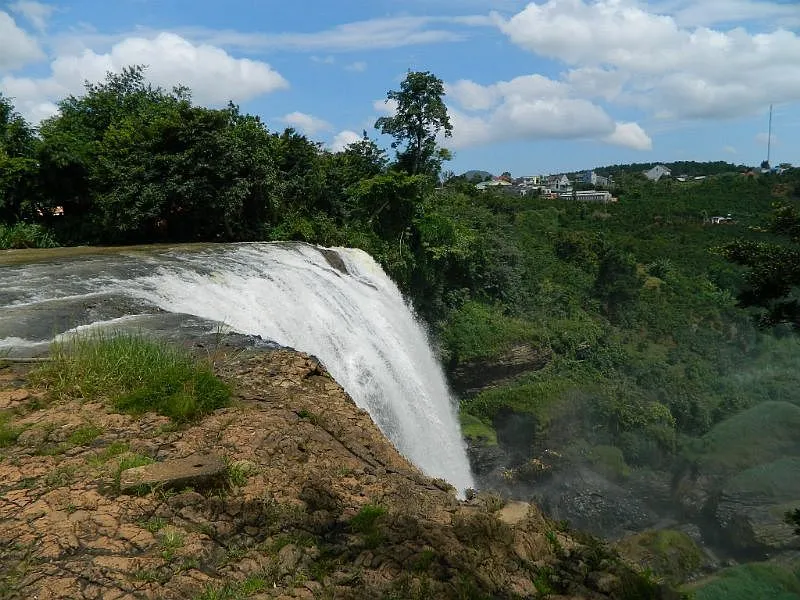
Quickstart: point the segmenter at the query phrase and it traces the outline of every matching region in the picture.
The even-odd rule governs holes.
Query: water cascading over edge
[[[354,249],[321,249],[302,244],[244,244],[213,252],[173,254],[170,261],[157,267],[154,275],[131,280],[124,291],[148,301],[167,311],[185,313],[224,323],[240,333],[257,335],[317,356],[360,407],[366,410],[399,451],[430,476],[443,478],[461,491],[474,486],[452,399],[443,373],[429,345],[427,335],[403,299],[397,287],[368,254]]]

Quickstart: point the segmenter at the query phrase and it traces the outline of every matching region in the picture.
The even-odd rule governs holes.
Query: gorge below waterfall
[[[43,352],[51,340],[88,329],[140,331],[178,339],[189,334],[229,331],[254,336],[316,355],[359,406],[364,409],[399,450],[428,475],[443,478],[461,491],[474,485],[459,428],[454,402],[425,332],[393,282],[366,252],[350,249],[324,249],[300,243],[258,244],[124,249],[82,256],[58,255],[43,262],[0,267],[0,350],[19,356]]]

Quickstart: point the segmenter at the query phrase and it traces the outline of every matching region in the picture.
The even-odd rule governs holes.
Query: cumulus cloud
[[[326,121],[306,113],[295,111],[284,116],[281,120],[289,126],[301,131],[307,135],[312,136],[318,132],[331,129],[331,125]]]
[[[0,11],[0,72],[19,68],[28,64],[44,58],[44,54],[37,41],[17,24],[10,14]]]
[[[617,123],[599,106],[583,98],[574,97],[572,88],[565,83],[534,74],[483,86],[467,79],[447,85],[448,97],[460,107],[450,109],[454,130],[451,146],[458,148],[515,140],[560,139],[592,139],[639,149],[650,149],[653,143],[637,123]]]
[[[87,49],[80,53],[60,56],[51,61],[51,74],[44,78],[20,78],[8,76],[0,80],[0,90],[16,99],[18,109],[33,120],[40,116],[45,107],[52,107],[52,101],[70,94],[81,93],[85,80],[100,81],[108,71],[120,72],[124,67],[134,64],[148,64],[146,75],[153,83],[169,88],[176,84],[188,85],[198,103],[217,105],[231,100],[239,102],[288,87],[288,82],[265,62],[235,58],[222,49],[205,44],[195,44],[173,33],[161,33],[152,38],[132,37],[116,43],[107,53],[99,54]]]
[[[636,122],[620,123],[616,123],[614,131],[603,140],[611,144],[632,148],[638,150],[652,150],[652,140],[642,128]]]
[[[18,14],[22,15],[26,19],[38,30],[43,32],[46,28],[48,19],[55,11],[55,7],[51,5],[45,4],[31,0],[21,0],[10,5],[11,10]]]
[[[742,28],[720,31],[701,26],[690,28],[684,25],[688,12],[680,22],[675,16],[653,12],[634,0],[549,0],[543,4],[531,4],[508,20],[498,19],[499,28],[516,44],[537,54],[558,60],[574,67],[565,77],[577,91],[649,110],[658,117],[674,119],[699,118],[729,118],[753,114],[771,102],[797,102],[800,97],[800,35],[780,28],[768,33],[750,33]],[[736,2],[740,16],[750,15],[754,8],[751,2]],[[789,8],[770,5],[773,11],[783,12]]]
[[[377,112],[384,115],[393,115],[397,112],[398,104],[396,100],[390,99],[385,100],[375,100],[373,103],[373,109]]]
[[[344,130],[335,135],[330,148],[335,152],[340,152],[346,149],[348,145],[358,142],[362,140],[362,136],[351,130]]]
[[[800,99],[800,35],[781,28],[767,33],[751,33],[742,28],[720,31],[703,26],[691,27],[685,25],[687,16],[679,22],[674,15],[659,14],[636,0],[549,0],[541,4],[532,3],[508,20],[498,18],[498,27],[516,44],[539,55],[558,60],[574,68],[564,78],[583,93],[646,109],[662,118],[728,118],[753,114],[771,102],[794,102]],[[752,3],[736,2],[741,11],[752,9]]]

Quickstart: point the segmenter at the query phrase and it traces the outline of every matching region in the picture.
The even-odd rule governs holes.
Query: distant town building
[[[611,192],[604,190],[589,190],[585,191],[574,191],[570,193],[563,193],[558,195],[559,199],[570,200],[575,200],[585,202],[596,202],[604,204],[618,202],[617,198],[612,196]]]
[[[592,170],[587,170],[579,174],[576,179],[576,183],[579,183],[604,188],[610,187],[613,183],[613,178],[600,175]]]
[[[571,192],[573,188],[572,184],[567,176],[562,174],[563,175],[552,175],[547,178],[546,186],[556,193],[562,193]]]
[[[478,183],[475,187],[480,191],[484,191],[491,188],[498,189],[502,189],[514,187],[512,183],[503,179],[497,178],[490,181],[486,181]]]
[[[665,166],[659,164],[648,170],[643,172],[646,178],[652,181],[659,181],[663,177],[671,177],[671,170]]]

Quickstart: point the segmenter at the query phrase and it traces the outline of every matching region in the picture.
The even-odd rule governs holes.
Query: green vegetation
[[[114,484],[115,489],[120,490],[120,481],[122,472],[128,469],[148,465],[156,462],[150,457],[134,453],[126,453],[121,455],[113,472]]]
[[[379,505],[367,504],[362,507],[357,514],[350,519],[350,527],[353,531],[362,535],[366,546],[370,548],[376,547],[382,543],[383,537],[379,527],[379,520],[385,515],[387,511],[385,507]]]
[[[539,346],[544,340],[539,337],[542,333],[532,323],[505,315],[502,306],[488,306],[475,302],[467,302],[458,309],[452,312],[443,331],[442,340],[449,352],[450,359],[457,362],[496,357],[508,350],[515,344],[535,342]]]
[[[492,426],[479,418],[466,412],[460,414],[461,427],[463,435],[467,438],[472,440],[479,441],[488,446],[497,446],[497,435]]]
[[[672,530],[647,531],[625,539],[617,545],[625,557],[644,568],[649,568],[656,576],[665,580],[674,585],[680,584],[690,576],[699,571],[705,560],[703,553],[697,545],[686,533]]]
[[[0,222],[0,249],[44,248],[50,248],[58,246],[51,233],[43,226],[39,224],[18,222],[12,225],[7,225]]]
[[[442,82],[429,72],[410,72],[388,99],[398,102],[396,114],[378,120],[375,128],[393,138],[393,158],[368,136],[336,153],[292,130],[276,131],[232,104],[221,110],[196,106],[185,87],[168,91],[148,84],[143,67],[132,67],[59,102],[60,112],[35,131],[15,112],[9,100],[0,97],[0,246],[198,241],[294,240],[362,248],[376,258],[426,321],[451,375],[505,359],[522,347],[542,359],[513,378],[461,399],[461,420],[466,436],[507,449],[520,458],[507,472],[546,456],[560,457],[563,468],[578,460],[619,482],[643,472],[670,475],[689,468],[735,480],[731,485],[776,485],[800,455],[796,433],[800,421],[798,339],[789,335],[799,324],[800,169],[757,176],[746,168],[726,163],[667,163],[675,175],[707,176],[701,180],[648,182],[640,173],[653,164],[622,165],[597,170],[614,176],[619,203],[605,205],[478,192],[467,178],[442,176],[442,165],[450,153],[435,142],[451,132]],[[74,339],[54,347],[55,362],[39,374],[54,393],[104,400],[127,412],[158,411],[181,424],[226,404],[229,393],[207,366],[172,348],[137,338]],[[352,531],[378,540],[379,513],[355,517]],[[13,443],[14,432],[0,421],[0,443]],[[319,425],[321,416],[300,410],[297,416]],[[489,521],[465,529],[498,533]],[[712,225],[711,216],[732,214],[727,225]]]
[[[165,527],[158,531],[159,542],[161,549],[161,556],[165,561],[170,562],[175,558],[177,551],[185,545],[184,535],[178,530],[173,528]]]
[[[230,394],[229,387],[215,376],[210,365],[193,359],[187,352],[160,342],[133,335],[97,335],[86,337],[73,337],[67,341],[55,343],[51,351],[52,360],[35,374],[35,378],[45,385],[55,395],[107,401],[120,411],[136,414],[151,411],[168,416],[178,423],[193,420],[227,404]]]
[[[22,431],[13,425],[13,412],[4,410],[0,412],[0,448],[4,448],[13,445],[16,441]]]
[[[128,452],[130,447],[127,442],[117,441],[112,443],[94,456],[87,460],[91,466],[101,466],[110,460]]]
[[[214,586],[210,586],[201,594],[196,596],[194,600],[244,600],[253,596],[253,595],[266,590],[272,585],[272,579],[271,575],[266,573],[263,575],[256,575],[248,577],[242,581],[230,583],[220,587]]]
[[[695,600],[749,600],[760,598],[775,600],[800,600],[800,567],[782,567],[777,565],[765,563],[756,563],[743,565],[724,570],[706,582],[702,582],[696,586],[692,586]]]

